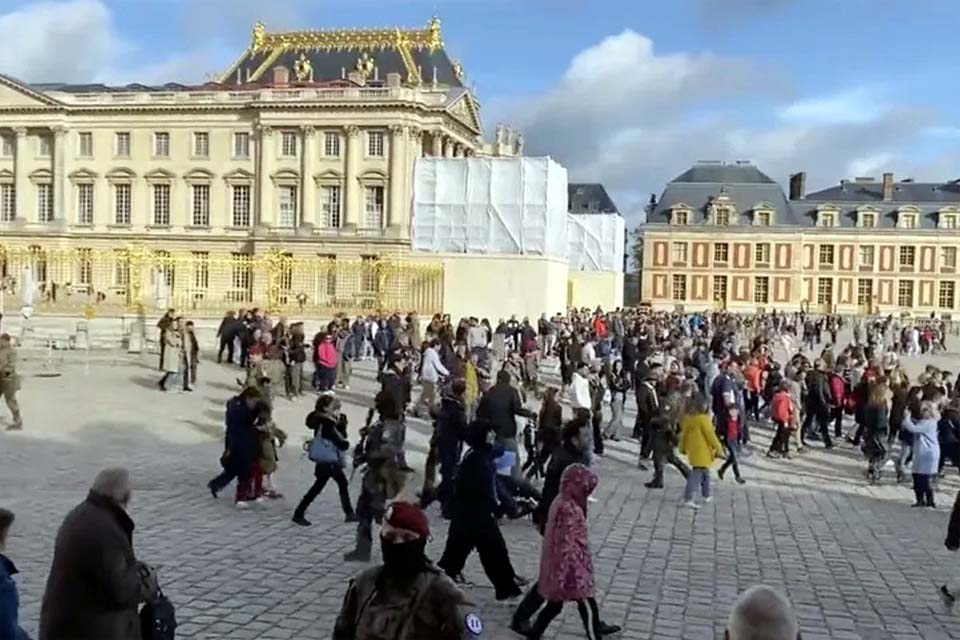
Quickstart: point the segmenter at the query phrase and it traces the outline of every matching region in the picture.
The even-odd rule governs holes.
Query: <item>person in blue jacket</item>
[[[18,617],[19,601],[17,588],[13,576],[18,572],[12,561],[5,555],[6,541],[15,516],[11,511],[0,508],[0,638],[15,640],[29,640],[29,635],[18,625]]]

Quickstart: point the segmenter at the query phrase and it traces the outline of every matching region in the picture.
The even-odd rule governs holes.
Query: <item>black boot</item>
[[[372,539],[368,539],[361,534],[358,529],[356,541],[356,548],[352,551],[344,555],[344,560],[348,562],[370,562],[372,545]]]
[[[612,635],[621,632],[621,627],[617,625],[611,625],[603,622],[599,622],[595,628],[598,635],[603,636]]]

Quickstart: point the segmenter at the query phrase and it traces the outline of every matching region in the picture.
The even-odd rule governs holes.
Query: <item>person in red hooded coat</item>
[[[569,466],[562,475],[559,495],[551,505],[544,535],[538,584],[540,595],[547,601],[527,635],[530,640],[540,639],[552,620],[561,612],[564,602],[576,602],[587,636],[591,640],[619,632],[621,628],[601,622],[597,603],[594,597],[595,587],[586,516],[587,498],[597,485],[598,477],[585,465],[577,463]]]

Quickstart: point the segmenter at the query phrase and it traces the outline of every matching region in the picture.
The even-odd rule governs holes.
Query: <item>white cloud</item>
[[[895,154],[890,152],[880,152],[869,156],[851,159],[847,165],[847,175],[852,176],[874,176],[879,172],[890,166],[895,159]]]
[[[938,156],[935,165],[917,159],[921,154],[910,155],[924,131],[937,125],[935,113],[929,109],[893,103],[879,87],[857,87],[832,95],[792,99],[790,83],[783,75],[742,60],[705,53],[658,53],[651,39],[630,30],[610,37],[577,54],[556,86],[541,96],[518,103],[494,99],[495,117],[518,125],[526,136],[529,155],[550,155],[567,167],[572,180],[601,181],[608,187],[630,224],[638,223],[650,193],[660,194],[665,183],[699,160],[750,160],[782,184],[791,172],[807,171],[809,189],[821,188],[857,173],[877,173],[889,170],[916,175],[951,165],[950,157]],[[960,153],[946,152],[960,166]]]
[[[786,121],[818,124],[837,123],[861,123],[873,121],[882,115],[886,110],[882,95],[877,89],[869,87],[859,87],[829,95],[819,96],[798,101],[778,109],[777,116]]]
[[[0,31],[4,39],[0,52],[0,71],[19,78],[31,81],[91,80],[119,54],[126,48],[116,35],[109,10],[101,0],[68,0],[64,2],[36,2],[10,12],[0,15]]]
[[[149,48],[125,39],[117,32],[110,7],[104,0],[41,0],[0,15],[0,33],[4,33],[4,43],[0,50],[0,72],[30,82],[58,81],[79,83],[100,82],[111,84],[141,83],[148,84],[168,82],[199,83],[223,71],[247,43],[234,41],[240,31],[237,16],[251,15],[254,2],[250,0],[235,0],[237,12],[229,13],[227,0],[214,0],[198,3],[171,3],[172,21],[182,12],[184,19],[184,32],[188,45],[173,53],[164,52],[162,48]],[[278,24],[285,24],[295,14],[291,10],[264,12]],[[217,5],[234,18],[214,20],[212,4]],[[197,21],[209,27],[205,39],[192,30]],[[220,33],[226,36],[227,24],[234,39],[232,45],[211,34]],[[253,22],[251,18],[244,28],[249,30]]]

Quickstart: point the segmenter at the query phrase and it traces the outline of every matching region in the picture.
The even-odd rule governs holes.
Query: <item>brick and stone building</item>
[[[644,233],[644,256],[641,299],[657,309],[728,309],[740,312],[809,310],[847,314],[881,314],[900,312],[949,314],[958,306],[958,252],[960,245],[960,182],[921,183],[884,174],[881,180],[862,178],[841,181],[839,185],[811,193],[805,192],[805,173],[792,175],[788,193],[750,162],[730,163],[698,163],[667,184],[660,199],[649,207]]]

